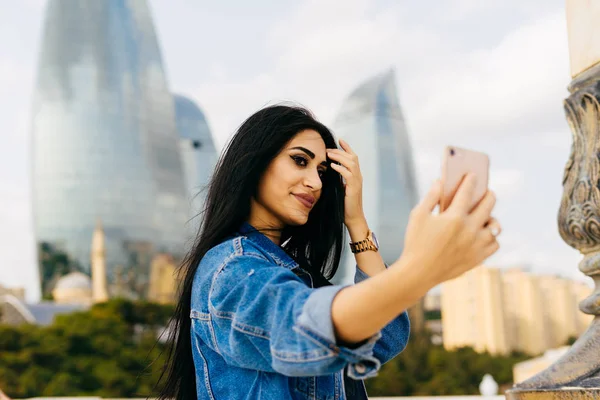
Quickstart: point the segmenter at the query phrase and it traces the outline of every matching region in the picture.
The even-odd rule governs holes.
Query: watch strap
[[[353,254],[360,253],[366,251],[372,250],[377,252],[378,250],[377,246],[376,246],[370,238],[371,234],[371,231],[369,231],[366,239],[356,242],[352,242],[349,244],[352,252]]]

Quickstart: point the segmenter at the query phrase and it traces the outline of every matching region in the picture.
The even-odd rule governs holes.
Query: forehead
[[[290,141],[286,147],[294,147],[299,146],[304,147],[314,152],[315,154],[320,153],[325,153],[326,147],[324,142],[321,136],[318,132],[314,130],[309,129],[300,132],[293,137]]]

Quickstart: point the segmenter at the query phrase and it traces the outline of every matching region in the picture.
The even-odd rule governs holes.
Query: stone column
[[[103,227],[100,219],[99,218],[92,238],[91,261],[92,293],[93,303],[106,302],[109,298],[107,284],[105,237]]]
[[[600,0],[566,0],[570,59],[572,81],[569,86],[570,96],[565,100],[564,105],[573,140],[570,156],[563,177],[563,195],[558,218],[559,231],[564,241],[581,252],[585,257],[578,266],[581,271],[595,280],[596,287],[594,292],[580,303],[580,311],[595,316],[590,326],[565,355],[544,371],[508,391],[506,399],[600,399]]]

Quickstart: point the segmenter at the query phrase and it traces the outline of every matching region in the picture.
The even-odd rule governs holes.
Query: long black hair
[[[262,109],[251,116],[241,125],[224,150],[209,184],[203,219],[194,245],[183,261],[180,272],[181,281],[179,289],[180,296],[170,325],[169,346],[166,366],[161,379],[166,375],[158,399],[197,399],[194,364],[192,356],[190,306],[193,278],[200,262],[209,250],[233,234],[250,216],[251,198],[256,196],[260,180],[270,163],[296,134],[308,129],[314,130],[320,134],[327,148],[337,148],[334,137],[327,127],[315,119],[311,112],[302,107],[285,105],[274,105]],[[281,235],[284,250],[318,281],[331,279],[338,268],[344,238],[343,229],[343,206],[344,188],[339,174],[329,167],[323,178],[323,186],[320,199],[310,212],[307,223],[300,226],[288,226],[283,228]]]

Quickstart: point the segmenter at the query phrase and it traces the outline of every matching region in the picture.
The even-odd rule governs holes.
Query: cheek
[[[289,194],[291,188],[298,184],[300,177],[299,171],[288,164],[285,160],[281,160],[281,162],[275,163],[270,170],[268,176],[269,179],[268,184],[269,188],[277,193],[281,193],[285,192]]]
[[[283,198],[288,196],[293,186],[296,179],[296,175],[294,171],[284,165],[278,164],[274,164],[265,174],[259,186],[259,191],[258,196],[262,202],[266,204],[275,203],[279,203]]]

